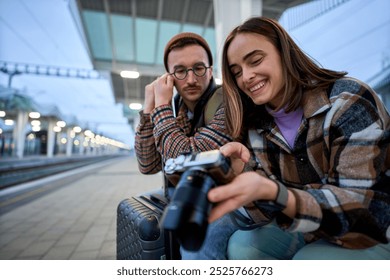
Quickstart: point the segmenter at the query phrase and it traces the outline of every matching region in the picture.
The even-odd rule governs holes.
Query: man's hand
[[[160,105],[170,104],[172,99],[173,94],[174,80],[172,76],[170,74],[166,73],[156,80],[155,87],[155,107],[162,106]]]
[[[157,81],[153,81],[153,82],[145,86],[145,96],[143,112],[147,114],[149,114],[155,107],[155,82]]]

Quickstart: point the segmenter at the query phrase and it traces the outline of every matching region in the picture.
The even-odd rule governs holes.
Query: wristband
[[[288,193],[287,188],[281,183],[277,181],[273,181],[277,184],[278,188],[277,195],[274,201],[266,200],[262,200],[254,201],[255,206],[260,209],[263,213],[268,218],[272,219],[273,218],[287,207]]]

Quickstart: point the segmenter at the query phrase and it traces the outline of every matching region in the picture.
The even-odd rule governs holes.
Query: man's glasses
[[[207,67],[202,63],[197,63],[191,68],[180,67],[176,68],[174,72],[169,74],[173,75],[179,80],[183,80],[187,77],[188,73],[188,71],[192,70],[194,74],[199,77],[203,77],[206,73],[207,69],[211,67]]]

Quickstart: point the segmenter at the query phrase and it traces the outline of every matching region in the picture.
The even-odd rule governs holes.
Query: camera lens
[[[207,172],[201,169],[191,168],[183,173],[177,187],[171,202],[167,207],[167,208],[162,219],[163,228],[174,232],[183,248],[190,251],[195,251],[199,250],[203,243],[207,231],[208,223],[208,216],[211,209],[211,205],[208,200],[207,195],[208,191],[216,185],[213,179],[209,176]]]

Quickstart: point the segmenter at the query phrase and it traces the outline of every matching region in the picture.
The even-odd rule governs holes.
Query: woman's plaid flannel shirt
[[[386,243],[390,240],[390,151],[389,147],[390,131],[390,117],[379,97],[366,85],[354,79],[344,78],[337,81],[330,92],[306,92],[303,105],[304,115],[292,151],[281,135],[280,131],[273,121],[265,121],[255,130],[250,130],[251,145],[258,164],[257,171],[281,182],[293,192],[297,201],[297,211],[294,219],[287,219],[282,214],[275,220],[286,230],[306,233],[308,240],[323,238],[347,248],[363,248],[373,246],[379,242]],[[256,218],[256,209],[249,211]]]

